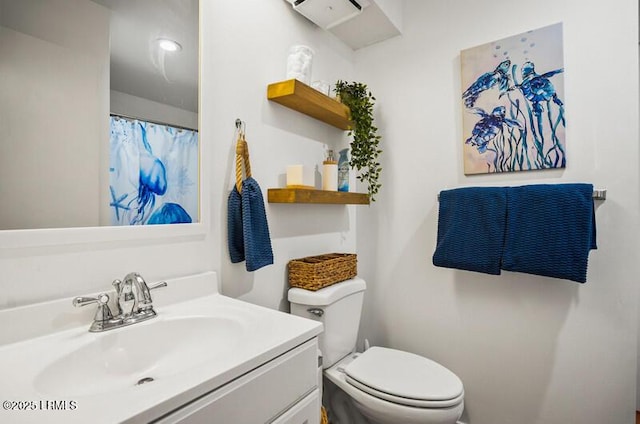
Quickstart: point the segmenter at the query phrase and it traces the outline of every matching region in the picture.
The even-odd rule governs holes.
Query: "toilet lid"
[[[372,347],[363,353],[356,359],[344,368],[347,382],[373,396],[399,404],[429,408],[453,406],[462,401],[464,392],[461,380],[451,371],[434,361],[411,353],[382,347]]]

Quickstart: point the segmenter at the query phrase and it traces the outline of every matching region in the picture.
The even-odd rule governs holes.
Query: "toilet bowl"
[[[436,362],[424,357],[404,351],[374,346],[362,353],[354,353],[362,303],[366,283],[361,278],[355,278],[312,292],[296,288],[289,289],[289,299],[292,313],[323,322],[325,329],[318,342],[324,358],[324,375],[350,398],[352,405],[370,422],[376,424],[455,424],[462,414],[464,407],[464,391],[462,382],[454,373]],[[336,407],[343,407],[344,401]]]

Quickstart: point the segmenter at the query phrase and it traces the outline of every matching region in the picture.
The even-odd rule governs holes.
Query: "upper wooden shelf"
[[[370,203],[368,194],[350,192],[330,191],[311,189],[276,188],[272,189],[268,189],[268,203],[300,203],[323,204],[368,204]]]
[[[267,92],[268,99],[324,122],[328,124],[343,130],[347,130],[351,127],[350,115],[350,111],[347,106],[295,79],[288,80],[269,84]]]

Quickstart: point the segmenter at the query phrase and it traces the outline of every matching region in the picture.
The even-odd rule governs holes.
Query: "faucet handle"
[[[107,304],[109,297],[106,293],[102,293],[95,297],[77,297],[72,300],[73,306],[78,307],[85,306],[90,304],[97,303],[101,306]]]
[[[147,295],[148,297],[145,303],[145,305],[144,309],[151,309],[153,304],[152,302],[151,291],[159,288],[166,287],[167,287],[167,283],[164,281],[160,281],[160,282],[153,284],[147,286]]]
[[[94,322],[91,327],[90,331],[100,331],[96,328],[101,328],[102,324],[114,318],[108,305],[109,297],[105,292],[95,297],[75,297],[72,302],[75,307],[80,307],[95,303],[97,303],[98,307],[94,318]]]
[[[112,281],[112,284],[116,290],[116,295],[118,295],[121,293],[122,287],[122,281],[118,279],[116,279]]]
[[[148,286],[148,290],[152,290],[163,287],[167,287],[167,285],[168,285],[166,281],[161,281],[159,282]]]

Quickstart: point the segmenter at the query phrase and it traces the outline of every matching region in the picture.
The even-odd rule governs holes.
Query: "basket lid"
[[[331,304],[340,299],[352,294],[366,290],[366,282],[362,278],[356,277],[355,278],[336,283],[316,291],[311,291],[299,288],[290,288],[288,291],[288,299],[291,303],[315,306],[325,306]]]

